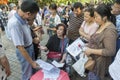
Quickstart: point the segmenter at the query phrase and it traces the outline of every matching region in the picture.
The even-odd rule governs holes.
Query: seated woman
[[[94,19],[94,9],[92,8],[86,8],[84,14],[84,20],[80,28],[79,32],[82,39],[86,42],[88,42],[90,38],[91,35],[95,33],[99,26],[98,27],[98,23],[97,25]]]
[[[57,62],[63,63],[65,61],[66,55],[66,47],[68,42],[68,38],[66,38],[66,25],[62,24],[58,24],[56,27],[56,34],[50,37],[45,47],[41,46],[40,47],[41,49],[46,51],[49,50],[49,53],[47,55],[47,60],[48,62],[52,62],[54,60],[59,61]]]
[[[106,80],[105,75],[107,71],[108,73],[108,67],[111,63],[111,56],[115,55],[116,49],[116,45],[117,33],[115,27],[111,21],[110,20],[111,14],[109,8],[104,4],[102,4],[100,5],[96,8],[94,13],[95,15],[95,20],[98,25],[99,23],[99,27],[98,29],[91,37],[88,44],[88,48],[85,50],[85,54],[92,57],[95,61],[95,63],[92,73],[93,71],[96,76],[96,79],[94,80]],[[88,76],[89,78],[93,76]],[[90,78],[89,80],[91,80]]]

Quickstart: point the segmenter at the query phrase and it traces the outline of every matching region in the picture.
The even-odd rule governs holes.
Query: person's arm
[[[33,68],[38,68],[38,66],[36,62],[32,60],[30,56],[29,56],[27,51],[25,50],[24,46],[17,46],[17,47],[25,59],[31,64]]]
[[[48,51],[48,48],[45,46],[40,46],[39,48],[42,50],[46,51],[44,52]]]
[[[60,62],[60,63],[64,63],[65,59],[66,59],[66,55],[68,54],[64,53]]]
[[[90,55],[92,54],[97,55],[102,55],[102,49],[94,49],[88,48],[85,50],[85,54],[89,56]]]
[[[4,67],[6,75],[9,76],[10,76],[11,72],[9,63],[7,58],[4,54],[4,56],[0,58],[0,64]]]
[[[54,45],[51,43],[55,40],[53,40],[53,36],[51,36],[47,42],[48,43],[44,46],[39,45],[41,46],[39,46],[40,49],[45,51],[45,52],[49,50],[51,47],[51,45]],[[52,47],[53,47],[54,46],[52,46]]]
[[[79,33],[82,37],[83,37],[88,40],[90,39],[90,35],[85,33],[83,28],[81,27],[80,26]]]
[[[55,26],[54,28],[46,28],[49,30],[56,31],[56,30]]]

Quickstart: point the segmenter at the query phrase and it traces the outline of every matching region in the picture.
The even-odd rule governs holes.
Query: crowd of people
[[[30,78],[36,71],[36,70],[41,67],[34,61],[38,59],[38,57],[41,58],[41,50],[48,52],[46,61],[50,63],[55,60],[60,63],[65,63],[64,67],[59,69],[61,69],[68,73],[70,80],[107,80],[107,78],[113,79],[111,78],[109,74],[109,66],[114,60],[114,56],[115,58],[116,54],[120,47],[120,0],[116,0],[115,3],[111,4],[112,5],[103,4],[93,5],[89,4],[85,6],[80,2],[76,2],[72,5],[70,4],[66,5],[60,4],[62,5],[58,6],[54,3],[44,7],[43,9],[40,8],[34,0],[19,0],[18,6],[15,6],[17,5],[13,3],[9,4],[10,10],[8,10],[8,6],[3,5],[1,5],[0,9],[0,31],[3,32],[5,31],[6,37],[13,42],[13,43],[16,48],[16,54],[21,66],[22,75],[21,80],[29,80]],[[86,47],[87,48],[83,51],[85,55],[90,58],[94,61],[94,65],[92,69],[91,70],[85,69],[86,77],[82,77],[78,74],[75,71],[72,67],[72,66],[76,61],[77,59],[71,55],[69,53],[66,49],[72,43],[79,38],[85,43]],[[1,74],[3,70],[4,74],[6,74],[4,78],[0,73],[0,78],[4,80],[11,74],[10,66],[9,65],[9,61],[5,55],[4,50],[2,43],[0,43],[0,72]],[[49,39],[45,46],[40,46],[40,42],[43,34],[46,34],[43,29],[45,26],[47,29],[47,34],[49,35]]]

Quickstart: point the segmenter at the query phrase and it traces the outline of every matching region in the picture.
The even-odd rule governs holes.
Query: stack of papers
[[[52,80],[57,80],[58,76],[59,78],[60,73],[60,69],[59,69],[56,67],[40,59],[36,61],[37,63],[38,64],[39,64],[42,69],[42,71],[44,74],[44,79],[43,80],[49,79]]]

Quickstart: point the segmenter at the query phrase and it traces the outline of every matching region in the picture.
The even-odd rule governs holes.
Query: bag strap
[[[62,41],[61,52],[62,54],[64,51],[64,39],[62,39]]]

